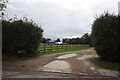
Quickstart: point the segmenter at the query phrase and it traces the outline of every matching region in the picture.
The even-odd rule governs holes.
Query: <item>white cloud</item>
[[[6,12],[10,18],[16,14],[19,16],[17,17],[22,17],[27,14],[29,18],[31,18],[36,22],[39,24],[40,24],[44,25],[42,26],[44,30],[44,35],[45,37],[49,37],[53,39],[57,38],[58,37],[62,38],[67,37],[73,37],[80,36],[87,32],[89,32],[90,34],[91,29],[91,25],[94,19],[94,17],[97,13],[99,15],[102,13],[106,10],[108,9],[109,12],[115,12],[116,15],[118,12],[118,0],[110,0],[112,1],[106,0],[24,0],[26,1],[18,0],[11,0],[10,3],[10,4],[7,9]]]

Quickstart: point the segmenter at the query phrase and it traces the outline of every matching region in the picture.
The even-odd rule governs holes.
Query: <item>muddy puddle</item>
[[[73,54],[68,54],[56,57],[58,58],[56,59],[64,59],[73,57],[79,55],[75,53],[71,53]]]
[[[43,66],[43,71],[56,72],[67,73],[71,73],[69,62],[68,64],[66,61],[60,60],[56,60],[54,61],[53,61]]]
[[[81,60],[90,58],[94,57],[91,55],[82,55],[84,56],[77,58]]]

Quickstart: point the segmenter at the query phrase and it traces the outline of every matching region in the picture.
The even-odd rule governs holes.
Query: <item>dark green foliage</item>
[[[70,39],[67,38],[63,39],[63,43],[74,44],[91,44],[91,35],[90,35],[87,33],[85,33],[81,38],[77,38],[79,37]]]
[[[95,49],[100,57],[101,59],[111,61],[118,61],[118,55],[119,53],[117,52],[118,48],[118,38],[117,40],[118,32],[118,17],[113,14],[109,14],[108,12],[104,14],[103,13],[100,17],[96,17],[96,19],[93,24],[92,27],[92,38],[94,45]]]
[[[94,63],[96,65],[101,66],[99,67],[104,68],[114,70],[119,70],[120,72],[120,63],[118,62],[113,62],[102,60],[101,60],[98,58],[93,58],[89,60]]]
[[[36,54],[40,41],[42,37],[42,34],[43,30],[32,22],[28,21],[19,20],[11,22],[9,21],[4,20],[2,23],[3,26],[2,31],[2,51],[4,56],[4,54],[15,55],[21,55],[21,54],[25,56],[34,56]],[[26,52],[24,53],[18,54],[18,50],[22,50]]]
[[[60,42],[60,39],[58,37],[57,40],[53,41],[56,42]]]
[[[41,41],[41,43],[50,43],[48,42],[52,40],[49,38],[45,38],[43,37]]]
[[[8,0],[0,0],[0,18],[3,18],[5,14],[4,12],[7,7]]]
[[[91,36],[87,33],[85,33],[81,38],[82,41],[80,41],[84,44],[90,44],[91,40]]]

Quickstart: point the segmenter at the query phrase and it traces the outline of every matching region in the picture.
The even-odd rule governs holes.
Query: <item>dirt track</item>
[[[64,52],[55,54],[45,55],[32,59],[25,60],[9,61],[3,62],[3,77],[6,78],[71,78],[92,77],[118,77],[118,71],[115,71],[103,69],[93,64],[86,59],[80,60],[82,59],[77,59],[79,58],[85,55],[85,54],[82,53],[87,52],[96,52],[92,49],[87,50],[78,51]],[[53,72],[47,72],[42,70],[42,67],[50,62],[54,61],[55,60],[59,60],[56,57],[67,54],[71,54],[72,53],[76,53],[79,55],[70,58],[62,59],[63,60],[69,63],[70,65],[71,73]],[[92,54],[92,56],[93,58],[97,56],[97,54]],[[38,70],[38,68],[41,68],[41,70]],[[101,73],[100,71],[101,69]]]

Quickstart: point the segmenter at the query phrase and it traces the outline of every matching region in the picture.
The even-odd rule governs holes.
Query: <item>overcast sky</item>
[[[68,38],[79,37],[85,33],[90,33],[91,31],[91,25],[93,22],[96,15],[99,15],[105,11],[107,11],[107,9],[110,13],[115,12],[113,13],[118,14],[118,1],[120,0],[9,0],[9,3],[6,10],[6,14],[7,14],[9,18],[13,17],[16,15],[19,17],[17,18],[21,18],[27,14],[28,18],[33,19],[37,24],[42,25],[43,30],[44,28],[44,34],[43,32],[44,37],[51,38],[54,40],[54,39],[59,38]]]

